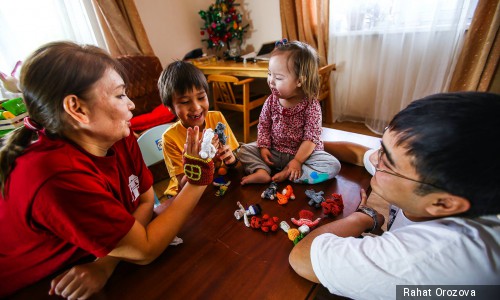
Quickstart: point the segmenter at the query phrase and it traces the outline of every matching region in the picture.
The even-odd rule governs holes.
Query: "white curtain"
[[[462,44],[465,32],[478,0],[360,0],[356,1],[330,0],[330,30],[329,61],[336,63],[337,69],[334,73],[333,82],[335,88],[333,109],[335,121],[356,121],[363,122],[374,132],[381,133],[395,114],[406,106],[412,101],[434,93],[446,91]]]
[[[0,0],[0,71],[10,74],[10,72],[18,60],[24,60],[30,53],[43,44],[53,41],[62,40],[69,40],[80,43],[93,44],[105,49],[106,47],[92,4],[91,0]]]

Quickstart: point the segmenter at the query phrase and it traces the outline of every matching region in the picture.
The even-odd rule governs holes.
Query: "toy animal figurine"
[[[311,229],[318,225],[321,218],[317,218],[314,222],[312,220],[314,213],[308,210],[301,210],[299,213],[299,220],[294,219],[296,218],[291,218],[291,220],[294,224],[298,226],[306,225]]]
[[[217,196],[223,196],[226,192],[228,188],[231,183],[231,181],[227,181],[226,183],[225,179],[222,176],[218,177],[211,183],[215,186],[219,188],[215,194]]]
[[[227,141],[227,137],[224,133],[225,128],[226,130],[226,125],[220,122],[218,122],[215,128],[214,132],[218,137],[221,144],[221,145],[225,145]]]
[[[266,190],[262,192],[261,197],[261,198],[266,199],[273,200],[276,198],[277,190],[277,183],[273,181],[274,182],[271,182],[269,186]]]
[[[252,216],[260,214],[262,210],[259,204],[251,205],[246,210],[243,205],[238,201],[237,204],[240,208],[234,212],[234,215],[237,220],[240,220],[242,217],[244,220],[244,224],[248,227],[250,227],[250,222],[249,224],[248,216]]]
[[[203,137],[201,145],[201,149],[199,153],[200,157],[203,159],[212,158],[214,157],[216,153],[216,149],[212,144],[212,140],[214,136],[214,133],[212,129],[208,128],[209,129],[206,129],[203,135]]]
[[[267,214],[264,214],[261,218],[254,216],[251,219],[250,226],[255,229],[260,229],[265,232],[269,232],[270,231],[274,232],[279,228],[278,224],[279,220],[277,217],[271,217]]]
[[[295,198],[292,187],[289,185],[287,185],[285,189],[284,188],[281,194],[278,193],[277,196],[278,200],[278,204],[283,205],[287,203],[289,199],[294,200]]]
[[[0,72],[0,79],[3,83],[4,86],[7,91],[14,93],[19,93],[21,92],[19,88],[19,80],[15,75],[17,70],[21,64],[21,61],[17,61],[17,62],[10,75],[10,76],[2,72]]]
[[[313,206],[316,208],[320,208],[321,207],[321,203],[325,200],[323,196],[321,196],[325,193],[322,191],[316,193],[313,189],[310,189],[305,191],[306,196],[310,198],[311,199],[308,203],[308,205]]]
[[[329,198],[325,200],[325,201],[321,203],[323,213],[326,215],[331,215],[329,216],[335,217],[339,215],[343,212],[344,206],[342,196],[343,195],[335,193],[331,195],[334,198]]]
[[[280,228],[287,233],[289,240],[290,240],[295,244],[297,244],[309,231],[309,227],[305,226],[307,225],[303,225],[298,229],[292,228],[290,228],[290,227],[286,221],[282,221],[280,224]],[[307,227],[307,230],[303,230],[301,231],[300,229]]]

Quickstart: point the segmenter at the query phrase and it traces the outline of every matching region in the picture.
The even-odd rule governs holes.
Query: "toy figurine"
[[[294,224],[298,226],[306,225],[311,229],[318,225],[318,224],[321,219],[322,218],[318,218],[314,221],[312,221],[312,220],[314,213],[308,210],[301,210],[299,213],[299,220],[294,219],[296,218],[291,218],[291,220]]]
[[[238,201],[237,204],[238,205],[240,209],[236,210],[234,213],[235,218],[239,221],[242,217],[244,220],[244,222],[247,227],[250,227],[250,222],[249,224],[248,216],[252,216],[260,214],[262,210],[259,204],[251,205],[246,210],[243,205]]]
[[[287,203],[289,199],[293,200],[295,199],[295,195],[293,194],[293,190],[291,186],[289,185],[287,185],[285,189],[284,188],[281,194],[278,193],[277,196],[278,200],[278,204],[283,205]]]
[[[214,157],[216,153],[216,149],[212,144],[212,140],[214,136],[214,133],[212,129],[208,128],[209,129],[206,129],[203,135],[203,137],[201,145],[201,149],[199,153],[200,157],[203,159],[212,158]]]
[[[280,224],[280,228],[287,233],[289,240],[291,240],[294,244],[295,245],[296,244],[304,237],[310,232],[309,227],[306,225],[302,225],[299,229],[291,228],[290,227],[286,221],[282,221]]]
[[[255,229],[260,229],[265,232],[269,232],[270,231],[274,232],[278,229],[278,225],[279,219],[276,217],[271,217],[267,214],[264,214],[261,218],[254,216],[251,219],[250,226]]]
[[[310,198],[311,199],[308,203],[310,206],[314,206],[315,208],[319,208],[321,207],[321,203],[325,200],[323,196],[321,196],[325,193],[322,191],[316,193],[313,189],[310,189],[305,191],[306,196]]]
[[[21,93],[21,92],[19,88],[19,80],[16,76],[17,69],[21,66],[22,62],[18,60],[15,66],[11,72],[10,76],[2,72],[0,72],[0,79],[3,83],[4,86],[6,90],[12,93]]]
[[[219,188],[215,194],[217,196],[223,196],[226,192],[228,188],[228,187],[231,183],[231,181],[226,182],[224,178],[221,176],[218,177],[211,183],[215,186]]]
[[[326,215],[331,215],[329,216],[335,217],[341,214],[342,214],[344,207],[342,196],[343,195],[335,193],[331,195],[334,198],[329,198],[325,200],[325,201],[321,203],[323,213]]]
[[[277,190],[277,183],[273,181],[274,182],[271,182],[269,186],[266,190],[262,192],[261,197],[262,198],[272,200],[274,200],[276,196]]]
[[[227,140],[227,136],[224,133],[224,131],[226,127],[226,125],[220,122],[218,122],[214,130],[214,132],[218,137],[221,144],[221,145],[225,145]]]

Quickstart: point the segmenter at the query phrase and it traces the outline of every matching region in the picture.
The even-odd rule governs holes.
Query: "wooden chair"
[[[331,99],[330,95],[331,91],[330,76],[332,71],[335,70],[336,66],[335,64],[331,64],[324,66],[319,69],[320,83],[320,91],[318,95],[318,101],[322,102],[323,100],[327,100],[323,103],[321,103],[323,107],[324,115],[324,120],[331,122],[332,118],[331,103]]]
[[[267,98],[267,96],[260,96],[255,100],[250,99],[250,83],[255,79],[249,78],[241,80],[236,77],[228,75],[208,75],[208,82],[212,84],[212,90],[214,102],[214,109],[217,110],[223,109],[241,112],[243,112],[243,142],[249,142],[250,131],[250,127],[257,124],[259,120],[258,119],[251,121],[250,118],[250,111],[255,108],[262,106]],[[233,91],[233,86],[242,86],[242,96],[236,95]]]

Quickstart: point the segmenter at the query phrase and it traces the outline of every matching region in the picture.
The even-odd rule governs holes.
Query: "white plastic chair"
[[[137,140],[144,160],[147,167],[149,167],[159,162],[164,160],[163,156],[162,147],[162,134],[174,123],[167,123],[165,124],[159,125],[149,129],[143,133],[141,135]],[[160,204],[159,200],[155,192],[155,206]]]

